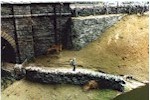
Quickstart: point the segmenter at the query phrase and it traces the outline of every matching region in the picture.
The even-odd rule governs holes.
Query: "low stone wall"
[[[57,83],[59,84],[64,83],[68,84],[83,85],[87,83],[88,81],[93,80],[97,81],[101,88],[114,89],[120,91],[124,91],[124,88],[125,82],[122,77],[118,76],[116,76],[108,74],[97,72],[91,70],[83,69],[77,69],[76,71],[72,71],[72,69],[64,68],[46,68],[30,67],[26,67],[26,79],[37,82],[44,83],[56,84]]]
[[[85,46],[89,43],[101,36],[102,33],[108,28],[114,24],[124,16],[125,15],[120,14],[116,15],[106,15],[96,16],[80,17],[73,17],[72,20],[71,31],[72,45],[75,50],[79,50]]]
[[[85,4],[71,4],[72,11],[72,15],[75,16],[82,16],[97,15],[112,14],[134,14],[141,13],[141,14],[147,11],[149,11],[149,4],[145,3],[141,4],[132,3],[130,4],[126,3],[128,4],[117,4],[117,2],[113,4],[109,4],[109,1],[107,5],[107,3],[105,4],[91,4],[93,3],[89,4],[91,3]]]

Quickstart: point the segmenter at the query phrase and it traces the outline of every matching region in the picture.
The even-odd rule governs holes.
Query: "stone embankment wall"
[[[88,44],[94,40],[95,40],[102,35],[102,34],[106,29],[110,27],[123,17],[125,15],[117,14],[115,15],[107,15],[95,16],[79,17],[74,17],[72,18],[71,29],[72,45],[75,50],[79,50],[84,47]]]
[[[70,6],[72,10],[72,15],[76,17],[72,17],[71,28],[71,32],[72,48],[76,50],[80,50],[81,49],[94,40],[95,40],[102,35],[103,32],[108,28],[114,24],[123,17],[123,14],[138,14],[136,13],[144,14],[144,12],[149,11],[149,6],[148,2],[139,3],[133,2],[121,2],[123,3],[116,2],[110,3],[112,2],[99,2],[95,3],[81,3],[71,4]],[[89,15],[94,15],[92,16]]]
[[[125,82],[122,77],[118,76],[110,75],[111,74],[106,74],[89,70],[85,69],[77,69],[76,71],[72,71],[72,69],[63,68],[59,69],[55,68],[45,68],[31,67],[27,67],[26,70],[26,79],[37,82],[44,83],[54,84],[58,83],[59,84],[64,83],[68,84],[83,85],[87,83],[88,81],[92,80],[96,80],[100,86],[102,88],[113,89],[121,91],[124,91],[124,88]]]

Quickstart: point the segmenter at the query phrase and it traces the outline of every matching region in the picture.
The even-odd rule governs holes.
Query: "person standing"
[[[77,64],[76,59],[77,58],[74,58],[70,60],[70,64],[73,68],[73,71],[77,70],[76,69]]]

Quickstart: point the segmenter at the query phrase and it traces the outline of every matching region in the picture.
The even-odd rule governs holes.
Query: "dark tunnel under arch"
[[[1,61],[3,62],[16,63],[16,53],[13,47],[7,40],[2,37],[1,38]]]

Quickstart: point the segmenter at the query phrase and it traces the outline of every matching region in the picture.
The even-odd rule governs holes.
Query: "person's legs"
[[[75,71],[75,66],[73,66],[73,71]]]

